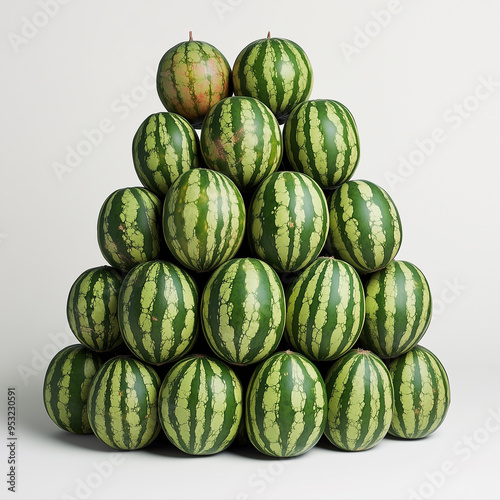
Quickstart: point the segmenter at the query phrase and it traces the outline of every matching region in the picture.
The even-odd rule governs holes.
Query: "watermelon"
[[[204,121],[201,129],[200,144],[201,150],[206,166],[223,173],[230,177],[239,189],[244,190],[253,188],[262,180],[277,169],[281,161],[282,155],[282,140],[280,127],[272,112],[263,103],[251,97],[233,96],[220,101],[211,108]]]
[[[162,427],[169,441],[180,450],[190,455],[209,455],[221,452],[229,446],[236,437],[242,416],[242,387],[234,371],[221,360],[201,355],[191,355],[177,362],[169,371],[163,381],[159,394],[159,414]]]
[[[369,181],[359,180],[348,180],[332,193],[329,203],[330,228],[327,247],[333,256],[349,263],[359,272],[364,274],[374,272],[387,266],[395,257],[400,248],[402,236],[402,228],[399,213],[393,201],[384,189]]]
[[[132,146],[134,168],[141,183],[159,197],[163,197],[175,179],[182,173],[192,168],[200,167],[199,156],[198,137],[194,129],[185,118],[174,113],[159,112],[150,115],[141,124],[134,136]]]
[[[427,330],[431,319],[432,311],[432,301],[429,285],[424,275],[418,267],[409,262],[394,260],[383,269],[367,276],[365,287],[366,293],[366,319],[360,338],[360,346],[375,352],[380,358],[389,358],[396,357],[408,351],[419,342]]]
[[[358,130],[353,117],[348,108],[338,101],[326,99],[317,99],[304,102],[295,107],[286,120],[283,133],[284,139],[284,147],[287,159],[293,170],[305,173],[310,176],[324,189],[334,188],[346,181],[352,176],[359,162],[360,151]]]
[[[199,322],[197,286],[186,271],[171,263],[159,261],[149,261],[135,266],[125,277],[118,299],[118,317],[123,337],[131,352],[144,362],[157,365],[176,360],[189,351],[196,339]]]
[[[319,257],[302,271],[286,290],[286,338],[292,347],[314,361],[331,361],[340,357],[352,348],[361,333],[365,316],[365,299],[362,283],[355,269],[348,263],[328,257]]]
[[[102,442],[111,447],[124,450],[131,450],[143,448],[152,442],[157,436],[160,430],[160,426],[158,418],[158,393],[161,381],[153,368],[129,356],[117,356],[105,362],[93,379],[88,398],[88,418],[93,432]]]
[[[305,174],[287,171],[278,171],[267,177],[256,189],[251,201],[248,213],[248,239],[250,248],[253,255],[269,264],[278,272],[298,271],[306,266],[320,254],[327,239],[329,219],[327,203],[324,193],[315,181]]]
[[[235,95],[242,95],[256,98],[268,106],[278,119],[279,123],[283,123],[288,115],[295,106],[309,98],[313,83],[313,73],[310,61],[302,48],[293,41],[281,38],[272,38],[269,33],[267,38],[254,41],[249,44],[238,54],[233,67],[233,83]]]
[[[368,449],[374,446],[384,438],[391,424],[394,404],[394,394],[391,378],[387,368],[381,359],[369,351],[361,349],[353,349],[333,363],[325,378],[325,382],[328,400],[328,413],[325,434],[329,441],[338,448],[348,451],[359,451]]]
[[[163,213],[163,226],[166,243],[174,257],[187,268],[197,271],[211,271],[234,256],[242,242],[245,230],[246,214],[244,203],[240,192],[231,180],[223,174],[203,168],[188,171],[178,177],[169,190],[165,198]]]
[[[117,307],[118,297],[122,282],[122,273],[109,266],[99,266],[84,271],[72,285],[68,297],[66,310],[68,322],[71,330],[77,339],[85,346],[96,351],[111,351],[123,343],[118,321]]]
[[[422,346],[418,345],[404,354],[390,361],[389,368],[394,387],[395,401],[394,411],[389,433],[394,436],[407,439],[423,438],[431,434],[443,423],[450,405],[450,389],[448,376],[443,365],[434,353]]]
[[[157,196],[146,188],[139,187],[119,188],[108,196],[101,208],[98,218],[97,230],[99,247],[103,256],[110,265],[122,271],[128,272],[135,264],[159,258],[162,251],[161,222],[161,202]]]
[[[201,41],[193,41],[191,31],[189,41],[180,43],[170,48],[160,60],[157,72],[157,91],[160,99],[166,110],[183,116],[196,128],[200,128],[204,117],[211,107],[220,100],[232,94],[231,68],[227,60],[221,52],[211,44]]]
[[[251,364],[262,360],[273,353],[282,337],[285,321],[285,296],[279,277],[273,269],[263,261],[253,258],[237,258],[224,263],[214,271],[206,285],[201,298],[201,314],[203,331],[208,343],[214,352],[224,361],[237,364]]]
[[[326,391],[324,382],[316,366],[303,355],[290,351],[281,351],[274,354],[256,367],[248,386],[246,394],[245,414],[248,438],[257,450],[267,455],[277,457],[291,457],[305,453],[317,443],[323,433],[326,422]]]
[[[96,373],[102,365],[103,361],[99,354],[94,352],[80,344],[66,346],[54,356],[47,367],[43,385],[43,396],[45,409],[52,421],[62,429],[77,434],[88,434],[92,433],[87,414],[87,402],[91,383]]]

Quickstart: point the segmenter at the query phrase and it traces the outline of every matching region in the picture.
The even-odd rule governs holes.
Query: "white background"
[[[62,4],[44,1],[0,1],[1,90],[0,277],[1,335],[0,441],[6,443],[6,394],[8,386],[16,386],[18,414],[18,493],[7,492],[7,447],[0,445],[1,498],[364,498],[499,498],[498,467],[500,456],[500,382],[498,304],[499,214],[500,74],[500,1],[288,1],[238,0],[174,1],[72,0]],[[135,452],[115,453],[91,436],[73,436],[58,429],[45,414],[42,401],[43,376],[50,358],[63,345],[75,343],[66,324],[65,305],[70,286],[83,270],[105,263],[97,247],[96,222],[99,209],[106,196],[119,187],[139,185],[131,160],[131,140],[142,119],[162,109],[154,87],[154,73],[165,50],[187,38],[189,29],[199,39],[216,45],[232,64],[241,48],[271,31],[273,36],[293,39],[308,53],[316,76],[311,98],[331,98],[343,102],[355,116],[360,133],[361,159],[355,178],[372,180],[389,191],[400,211],[405,236],[398,258],[413,261],[427,276],[434,296],[435,316],[421,344],[431,349],[444,363],[451,381],[452,403],[446,421],[430,438],[410,442],[387,439],[367,452],[343,453],[323,444],[301,457],[284,461],[270,460],[249,450],[234,450],[206,458],[187,457],[166,444]],[[81,148],[86,134],[104,124],[108,130],[71,171],[56,175],[53,165],[66,163],[69,149]]]

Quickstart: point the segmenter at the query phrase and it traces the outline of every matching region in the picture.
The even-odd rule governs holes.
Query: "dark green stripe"
[[[258,332],[264,332],[269,331],[276,335],[276,339],[270,351],[272,353],[280,341],[284,327],[285,319],[285,307],[284,294],[281,283],[275,274],[275,280],[270,281],[262,263],[256,259],[251,259],[253,265],[256,271],[259,275],[259,280],[260,284],[257,290],[257,301],[259,304],[259,323]],[[243,362],[247,362],[257,356],[262,350],[262,335],[256,335],[251,341],[248,350],[247,356],[243,358]],[[272,316],[273,312],[272,308],[275,301],[279,301],[282,314],[281,318],[279,319]],[[270,328],[273,323],[275,324],[274,328]]]
[[[316,405],[316,386],[315,381],[308,376],[305,364],[307,362],[298,356],[294,356],[294,361],[304,374],[304,379],[300,389],[305,396],[305,404],[302,411],[304,418],[304,428],[299,437],[295,439],[294,448],[292,454],[299,454],[304,451],[311,434],[316,433],[318,441],[323,432],[316,427],[316,416],[319,411],[324,411],[326,408],[318,408]],[[321,379],[321,375],[317,372],[318,379]]]
[[[175,378],[167,374],[160,392],[162,396],[161,407],[161,419],[163,424],[166,421],[168,425],[175,434],[177,440],[181,446],[186,447],[190,444],[183,442],[180,430],[180,426],[176,416],[175,411],[179,397],[180,387],[182,380],[190,366],[191,358],[187,358],[183,361],[179,362],[179,365],[175,364],[175,368],[178,370]],[[166,432],[168,438],[171,432]]]
[[[100,377],[96,382],[96,389],[94,401],[94,418],[104,424],[104,433],[102,430],[98,433],[95,434],[101,439],[101,431],[114,444],[115,433],[111,424],[113,419],[109,413],[111,406],[112,397],[114,396],[111,389],[112,381],[119,366],[119,362],[114,362],[110,360],[100,373]],[[97,407],[98,394],[104,391],[105,403],[104,408]]]
[[[263,364],[258,366],[251,379],[247,388],[247,405],[250,411],[252,405],[257,419],[253,421],[249,419],[249,437],[255,440],[254,436],[258,434],[263,443],[266,450],[271,453],[269,447],[270,443],[265,436],[265,431],[266,421],[262,412],[264,395],[268,387],[267,382],[269,375],[272,371],[279,370],[281,365],[280,359],[275,357],[270,359]]]
[[[131,360],[128,368],[135,374],[136,380],[133,388],[136,392],[139,403],[139,408],[131,408],[128,410],[138,414],[141,426],[139,435],[134,445],[136,447],[146,444],[143,440],[145,434],[148,429],[149,416],[148,415],[152,407],[156,407],[156,402],[151,400],[149,392],[142,373],[141,372],[140,368],[136,362]],[[150,376],[154,380],[154,376]],[[148,369],[149,374],[152,375],[149,371]]]
[[[190,439],[187,450],[195,450],[197,444],[196,441],[195,429],[198,422],[196,412],[198,401],[198,394],[201,386],[205,385],[208,394],[210,394],[210,389],[206,384],[206,377],[204,382],[201,378],[201,367],[205,367],[203,362],[203,358],[194,358],[193,362],[194,362],[196,366],[194,375],[192,379],[191,388],[188,399],[188,406],[190,414],[188,423],[189,429],[189,437]]]
[[[341,397],[339,400],[339,405],[337,409],[337,413],[339,416],[340,424],[344,423],[344,425],[353,425],[347,418],[347,414],[350,403],[350,399],[351,395],[354,390],[354,380],[362,362],[362,356],[356,356],[356,353],[352,353],[349,359],[354,356],[355,358],[348,372],[344,377],[342,382]],[[344,447],[348,449],[350,447],[348,442],[346,433],[341,433],[341,442]]]

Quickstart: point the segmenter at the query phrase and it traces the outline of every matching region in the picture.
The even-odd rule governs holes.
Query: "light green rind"
[[[260,100],[270,108],[277,118],[279,123],[283,123],[290,112],[297,104],[308,99],[312,89],[313,81],[313,73],[310,61],[302,48],[293,41],[281,38],[269,38],[253,41],[239,53],[234,63],[232,76],[235,95],[243,95],[253,97]]]
[[[226,362],[245,365],[259,362],[274,352],[282,336],[285,322],[285,298],[282,285],[276,272],[265,262],[251,258],[240,258],[228,261],[215,270],[206,285],[201,300],[201,313],[203,330],[206,340],[214,352]]]
[[[160,430],[160,424],[158,418],[158,392],[161,381],[153,368],[129,356],[119,356],[109,360],[100,368],[91,385],[88,400],[88,418],[93,432],[102,442],[111,447],[123,450],[133,450],[142,448],[150,444],[157,436]]]
[[[432,314],[432,300],[429,285],[423,273],[414,265],[408,262],[394,260],[383,269],[367,276],[367,280],[365,284],[366,302],[366,321],[360,337],[360,345],[364,348],[371,350],[383,358],[393,358],[405,353],[418,343],[426,332],[430,323]]]
[[[172,185],[165,198],[163,213],[163,225],[165,240],[174,257],[187,268],[197,271],[211,271],[234,256],[242,243],[245,230],[246,216],[245,206],[240,192],[231,180],[223,174],[208,169],[200,168],[183,173]]]
[[[188,352],[196,340],[199,324],[198,295],[196,285],[188,273],[172,263],[161,261],[150,261],[136,266],[129,272],[124,280],[118,300],[118,317],[123,338],[133,354],[143,361],[156,365],[175,361]]]
[[[314,180],[301,172],[279,171],[270,175],[258,186],[251,200],[248,215],[248,241],[252,254],[270,265],[278,272],[297,271],[305,267],[319,255],[327,239],[329,219],[327,203],[324,193]]]
[[[242,402],[243,394],[241,385],[234,371],[228,366],[218,359],[197,355],[193,355],[178,361],[167,374],[160,389],[159,414],[162,427],[169,441],[180,450],[190,455],[210,455],[221,452],[229,446],[236,437],[242,416]]]
[[[451,401],[448,375],[439,359],[430,350],[418,345],[406,353],[392,360],[389,364],[389,369],[393,382],[395,394],[395,404],[393,417],[389,433],[395,436],[407,439],[414,439],[426,437],[435,431],[443,422],[447,414]]]
[[[328,414],[325,434],[329,441],[337,447],[347,451],[359,451],[371,448],[381,441],[387,433],[391,423],[394,404],[394,394],[390,374],[383,362],[373,353],[359,349],[353,349],[335,362],[329,370],[325,379],[328,401]]]
[[[68,297],[66,309],[68,322],[71,330],[77,339],[88,348],[100,352],[112,350],[123,343],[118,321],[117,307],[118,297],[122,282],[122,274],[113,268],[106,265],[86,270],[78,277],[72,285]]]
[[[201,150],[206,166],[226,175],[243,191],[254,187],[279,167],[283,152],[281,132],[278,122],[272,112],[261,102],[254,98],[241,96],[233,96],[222,100],[212,107],[205,118],[202,127],[200,140]]]
[[[146,188],[138,187],[116,189],[104,202],[99,213],[97,227],[98,244],[103,256],[110,265],[122,271],[128,272],[135,264],[158,258],[162,250],[161,227],[161,202],[157,196]]]
[[[165,113],[159,112],[151,115],[142,122],[133,138],[132,147],[132,155],[135,170],[141,183],[160,197],[164,196],[171,185],[179,175],[190,169],[199,167],[199,158],[198,138],[193,128],[185,118],[174,113]]]
[[[334,256],[351,264],[359,272],[363,274],[374,272],[385,267],[394,259],[400,248],[402,237],[402,227],[398,211],[393,201],[385,190],[370,181],[356,180],[348,180],[333,192],[329,200],[330,229],[328,236],[328,248]]]
[[[303,102],[294,108],[286,120],[283,133],[286,156],[293,169],[311,176],[324,189],[333,189],[352,177],[359,161],[360,151],[359,138],[356,124],[349,110],[341,103],[337,101],[324,99],[316,99]]]
[[[91,382],[104,361],[98,354],[79,344],[75,344],[64,348],[55,355],[48,365],[43,384],[43,397],[45,409],[52,421],[62,429],[77,434],[88,434],[92,433],[87,414],[87,404]]]
[[[332,361],[340,357],[352,348],[359,337],[365,319],[365,298],[362,283],[355,269],[346,262],[327,257],[319,257],[303,270],[287,289],[286,318],[286,338],[293,347],[314,361]]]
[[[247,431],[249,439],[256,449],[267,455],[277,457],[288,457],[297,456],[310,450],[320,438],[324,430],[326,422],[326,392],[324,382],[316,366],[301,354],[288,351],[276,353],[258,365],[252,376],[247,389],[245,411]]]

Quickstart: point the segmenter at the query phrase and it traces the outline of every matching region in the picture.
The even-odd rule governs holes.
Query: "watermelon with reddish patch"
[[[221,52],[212,45],[201,41],[194,41],[190,33],[189,41],[180,43],[169,49],[160,60],[157,73],[157,89],[160,100],[167,110],[185,117],[194,127],[200,128],[204,117],[212,106],[222,99],[232,95],[231,69],[227,60]]]

